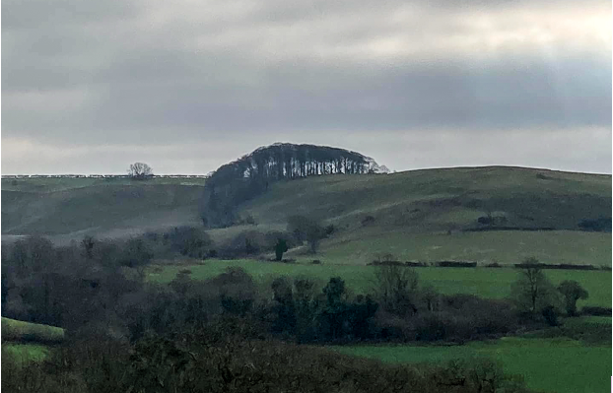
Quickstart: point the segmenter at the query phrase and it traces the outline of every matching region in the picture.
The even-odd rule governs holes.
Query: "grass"
[[[58,178],[21,178],[17,179],[5,178],[1,180],[2,191],[6,190],[27,192],[46,193],[74,189],[100,185],[136,185],[140,184],[151,185],[204,185],[206,179],[197,177],[177,178],[158,177],[145,181],[136,181],[126,178],[75,178],[62,177]]]
[[[223,241],[245,229],[264,231],[285,229],[288,215],[303,214],[333,224],[338,230],[331,239],[322,242],[320,260],[343,264],[366,264],[379,253],[391,253],[404,260],[467,260],[485,262],[514,263],[532,255],[547,263],[611,264],[610,234],[580,232],[577,224],[584,219],[611,215],[611,176],[511,167],[482,167],[417,170],[386,175],[320,176],[272,184],[269,191],[240,207],[239,215],[252,215],[259,224],[250,228],[239,227],[210,231],[214,240]],[[201,225],[198,208],[205,179],[197,178],[178,179],[160,178],[139,182],[127,179],[57,178],[29,178],[25,179],[2,179],[2,233],[4,239],[26,234],[50,235],[59,243],[81,238],[87,234],[99,237],[123,237],[180,225]],[[525,228],[552,227],[557,231],[540,232],[524,231],[464,232],[460,230],[477,226],[477,219],[489,212],[506,217],[506,225]],[[368,216],[374,217],[371,225],[363,226],[361,221]]]
[[[318,258],[344,264],[364,264],[372,262],[378,254],[390,253],[402,261],[419,261],[432,262],[444,260],[472,261],[484,263],[492,263],[509,264],[518,263],[529,257],[535,257],[544,263],[590,264],[611,266],[611,235],[604,233],[594,233],[575,231],[502,231],[478,232],[462,232],[449,234],[443,233],[413,233],[401,231],[376,231],[372,230],[367,233],[341,234],[322,244]]]
[[[611,176],[584,174],[511,167],[482,167],[478,168],[454,168],[408,171],[388,175],[338,176],[321,176],[275,184],[269,192],[245,205],[243,211],[250,214],[260,223],[277,223],[286,221],[287,216],[294,214],[308,214],[312,217],[355,228],[366,215],[373,215],[376,227],[413,229],[418,232],[450,229],[475,224],[476,218],[491,212],[504,215],[507,219],[507,225],[517,225],[525,227],[552,227],[560,229],[575,229],[582,218],[604,215],[610,216],[611,206]],[[539,178],[544,173],[547,179]]]
[[[31,344],[11,343],[7,342],[2,344],[2,357],[9,357],[14,362],[18,364],[25,364],[31,361],[38,362],[44,360],[49,354],[49,347],[39,344]]]
[[[334,347],[337,351],[348,354],[378,359],[386,362],[399,363],[435,363],[474,357],[488,357],[501,362],[506,373],[522,375],[530,388],[547,392],[566,393],[593,393],[606,391],[606,382],[611,366],[611,346],[587,346],[578,341],[558,338],[550,339],[532,339],[508,337],[489,342],[474,342],[461,346],[370,346]]]
[[[191,185],[157,185],[142,182],[128,185],[113,184],[105,185],[98,185],[44,193],[38,193],[2,190],[2,234],[38,234],[53,235],[72,234],[76,237],[81,237],[87,232],[103,236],[114,232],[119,233],[123,230],[147,229],[187,224],[201,225],[198,213],[198,202],[202,194],[202,187]]]
[[[243,260],[224,261],[208,260],[203,264],[190,266],[192,279],[203,280],[217,275],[229,266],[237,266],[243,268],[259,282],[266,282],[276,276],[305,276],[325,282],[334,276],[341,276],[346,282],[348,287],[355,292],[370,291],[373,285],[372,281],[376,267],[369,266],[354,266],[334,264],[311,265],[305,264],[289,264]],[[421,282],[431,284],[443,294],[466,293],[486,298],[503,298],[509,295],[511,286],[518,274],[518,270],[510,268],[448,268],[429,267],[425,268],[417,268]],[[555,285],[570,279],[577,281],[588,290],[590,297],[585,301],[579,300],[579,305],[610,307],[612,297],[611,280],[611,272],[599,271],[546,270],[545,273]],[[153,282],[168,283],[176,277],[178,271],[187,266],[167,265],[150,269],[148,278]]]
[[[63,340],[64,336],[64,331],[62,328],[40,324],[31,323],[3,317],[1,319],[1,331],[3,341],[28,341],[51,342],[58,342]]]

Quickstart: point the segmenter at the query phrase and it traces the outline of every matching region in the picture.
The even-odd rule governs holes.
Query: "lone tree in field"
[[[152,176],[153,174],[152,168],[146,163],[137,162],[130,165],[129,176],[133,179],[139,180],[143,180],[148,178]]]
[[[576,281],[572,280],[566,280],[561,283],[558,287],[558,291],[563,295],[565,302],[565,308],[568,316],[572,316],[576,315],[576,304],[579,299],[587,299],[589,296],[588,292]]]
[[[512,287],[512,295],[519,309],[534,316],[541,312],[548,306],[554,305],[556,293],[553,286],[544,273],[541,265],[537,259],[533,258],[529,258],[524,261],[524,266],[518,278]]]

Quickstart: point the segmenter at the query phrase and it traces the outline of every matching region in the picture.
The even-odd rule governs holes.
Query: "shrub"
[[[581,314],[585,315],[602,316],[612,316],[612,309],[610,308],[601,307],[593,306],[584,306],[581,310]]]
[[[574,316],[576,313],[576,304],[579,299],[587,299],[589,296],[588,292],[576,281],[572,280],[564,280],[558,287],[558,291],[564,296],[565,304],[565,308],[568,316]]]
[[[370,225],[375,222],[375,217],[371,215],[367,215],[361,220],[361,224],[362,226],[366,226]]]
[[[133,268],[145,266],[150,262],[154,255],[142,238],[132,238],[127,241],[124,246],[119,257],[121,265]]]
[[[586,231],[607,232],[612,232],[612,217],[600,217],[596,219],[586,219],[579,221],[578,225],[581,229]]]
[[[192,258],[204,259],[208,255],[213,243],[209,236],[203,229],[193,227],[183,226],[181,227],[176,227],[164,237],[170,242],[170,248],[173,252],[177,252],[185,256]]]

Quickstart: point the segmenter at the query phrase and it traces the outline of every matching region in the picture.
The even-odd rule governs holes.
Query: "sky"
[[[147,162],[157,174],[204,174],[251,151],[276,142],[322,144],[358,151],[397,171],[433,167],[492,165],[514,165],[611,174],[612,145],[612,25],[610,0],[507,0],[503,1],[443,0],[300,0],[208,1],[178,0],[2,0],[2,174],[125,173],[133,161]]]

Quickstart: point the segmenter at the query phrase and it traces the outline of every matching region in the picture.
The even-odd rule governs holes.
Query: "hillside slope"
[[[159,184],[144,182],[128,184],[98,184],[47,190],[36,192],[28,192],[2,189],[2,235],[38,234],[69,238],[91,234],[98,236],[120,236],[145,230],[188,224],[197,225],[199,220],[198,213],[198,202],[202,195],[202,186],[190,184]]]
[[[271,191],[241,208],[244,213],[252,214],[260,223],[275,223],[284,221],[290,214],[307,214],[316,218],[344,224],[356,224],[370,214],[378,225],[395,226],[414,229],[420,232],[458,228],[478,228],[477,218],[489,214],[506,217],[503,227],[533,228],[578,229],[578,223],[583,219],[611,215],[611,177],[604,175],[581,174],[512,167],[482,167],[421,170],[384,175],[328,176],[289,181],[274,186]]]
[[[266,193],[239,207],[238,214],[244,218],[250,214],[259,225],[213,229],[209,232],[216,241],[231,237],[245,230],[284,230],[289,215],[304,214],[335,226],[335,233],[323,242],[317,256],[306,255],[299,249],[290,251],[290,256],[305,260],[322,259],[325,263],[362,264],[370,262],[380,254],[389,253],[402,260],[438,261],[447,259],[505,263],[515,263],[528,256],[534,256],[545,262],[611,264],[611,233],[583,232],[578,224],[583,220],[611,216],[611,176],[573,173],[514,167],[481,167],[418,170],[384,175],[330,175],[283,181],[273,184]],[[192,182],[174,179],[140,182],[81,179],[23,179],[16,182],[2,179],[2,230],[3,240],[15,235],[34,234],[50,235],[55,241],[67,241],[91,234],[100,237],[118,237],[180,225],[201,225],[198,208],[203,192],[202,180]],[[478,219],[489,215],[497,220],[493,226],[479,223]]]
[[[562,172],[528,168],[506,167],[480,167],[419,170],[385,175],[331,176],[302,179],[277,184],[267,193],[242,207],[240,215],[252,215],[261,226],[279,227],[292,214],[304,214],[334,224],[338,229],[336,234],[322,244],[322,257],[331,259],[338,263],[364,263],[372,261],[376,254],[389,253],[406,260],[431,260],[453,259],[511,263],[527,256],[535,256],[546,262],[610,264],[611,234],[580,231],[579,223],[583,220],[611,216],[611,176]],[[477,219],[488,216],[499,217],[493,226],[480,224]]]

